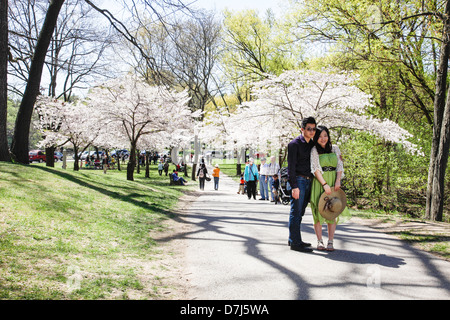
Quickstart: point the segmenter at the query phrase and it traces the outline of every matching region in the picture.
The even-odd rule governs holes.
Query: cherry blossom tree
[[[125,139],[130,146],[130,159],[127,169],[127,180],[133,180],[133,174],[136,163],[136,149],[147,147],[139,142],[149,142],[140,138],[146,136],[155,136],[155,134],[164,132],[178,136],[182,131],[185,136],[187,131],[193,131],[194,119],[198,115],[191,112],[188,106],[189,97],[186,91],[180,92],[170,91],[160,86],[151,86],[142,79],[136,76],[128,75],[122,78],[114,79],[92,89],[88,95],[87,102],[90,107],[100,111],[99,124],[102,128],[101,139],[97,139],[98,143],[122,143]]]
[[[35,107],[35,111],[38,115],[39,119],[35,126],[39,128],[44,138],[40,143],[40,147],[72,145],[74,152],[75,161],[74,166],[75,171],[79,171],[79,154],[85,150],[98,139],[100,132],[100,128],[96,120],[100,117],[97,109],[92,108],[81,100],[75,103],[64,102],[53,97],[45,96],[38,96]]]
[[[189,98],[187,92],[172,92],[162,87],[151,86],[139,77],[129,75],[109,81],[92,89],[86,98],[75,103],[66,103],[52,97],[40,96],[37,100],[36,109],[40,119],[36,125],[40,128],[44,139],[40,142],[41,146],[72,144],[75,150],[75,170],[78,170],[78,156],[79,150],[83,151],[90,145],[107,148],[122,147],[130,146],[130,159],[127,169],[127,180],[133,180],[134,169],[136,165],[136,150],[153,149],[173,145],[187,145],[194,137],[194,119],[198,116],[198,112],[193,113],[188,107]]]
[[[358,78],[355,74],[309,71],[288,71],[278,76],[269,76],[264,80],[253,84],[252,94],[254,99],[239,105],[236,111],[227,115],[216,113],[205,121],[212,126],[205,125],[203,129],[203,139],[212,139],[211,132],[217,131],[219,123],[224,140],[233,141],[237,147],[251,146],[261,151],[266,151],[281,149],[287,145],[291,139],[300,133],[301,121],[304,117],[313,116],[319,125],[324,125],[331,129],[342,127],[366,131],[378,137],[392,142],[401,144],[411,152],[420,152],[414,144],[408,140],[413,136],[397,124],[387,119],[377,119],[369,115],[369,108],[373,107],[370,96],[362,91],[354,85]]]

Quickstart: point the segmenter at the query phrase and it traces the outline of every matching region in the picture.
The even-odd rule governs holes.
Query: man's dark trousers
[[[289,241],[290,245],[297,246],[302,246],[301,230],[300,230],[302,218],[304,214],[310,198],[311,184],[311,180],[304,177],[299,176],[296,177],[299,190],[299,199],[295,199],[291,197],[290,203],[291,207],[290,209],[289,226]]]

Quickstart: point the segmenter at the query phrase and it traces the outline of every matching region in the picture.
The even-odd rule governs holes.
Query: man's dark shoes
[[[301,245],[301,246],[306,247],[310,247],[311,245],[311,243],[303,242],[302,240]],[[288,246],[291,246],[291,243],[288,239]]]
[[[295,251],[302,252],[313,252],[313,249],[312,248],[301,245],[300,246],[294,245],[290,245],[290,249]]]
[[[311,244],[309,243],[303,242],[302,241],[300,245],[295,245],[290,243],[290,241],[288,241],[288,245],[289,245],[291,250],[302,252],[312,252],[313,250],[314,249],[310,248]]]

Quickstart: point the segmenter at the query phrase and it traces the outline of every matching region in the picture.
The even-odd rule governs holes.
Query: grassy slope
[[[152,166],[150,179],[142,179],[143,173],[135,176],[135,182],[126,181],[126,172],[110,171],[105,175],[101,170],[83,170],[79,172],[57,168],[53,169],[40,165],[25,166],[0,162],[0,299],[89,299],[158,298],[159,284],[157,271],[146,272],[151,281],[144,281],[142,276],[147,263],[158,256],[158,247],[151,234],[164,228],[164,221],[172,217],[171,211],[185,187],[168,187],[168,177],[159,177],[156,168]]]

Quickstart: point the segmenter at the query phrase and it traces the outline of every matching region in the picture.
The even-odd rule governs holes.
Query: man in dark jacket
[[[289,243],[291,250],[306,252],[311,252],[310,243],[306,243],[302,241],[300,228],[302,219],[310,197],[311,184],[313,176],[311,172],[310,163],[310,158],[311,150],[314,145],[313,138],[315,134],[316,126],[316,122],[313,117],[309,117],[302,120],[302,125],[301,130],[302,134],[291,141],[288,146],[288,176],[289,186],[291,190],[291,195],[289,223]]]

